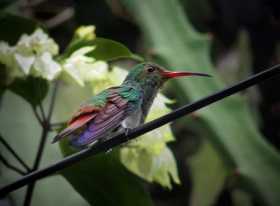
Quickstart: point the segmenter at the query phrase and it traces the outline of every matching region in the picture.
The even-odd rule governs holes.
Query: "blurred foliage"
[[[261,136],[258,132],[251,117],[249,109],[244,98],[240,96],[234,96],[220,102],[201,111],[197,112],[200,118],[204,120],[208,128],[215,134],[211,140],[219,150],[227,164],[233,170],[238,170],[239,177],[243,180],[243,188],[249,189],[253,193],[266,205],[277,205],[279,201],[279,196],[276,191],[280,190],[280,183],[278,185],[280,156]],[[127,7],[137,20],[142,28],[144,32],[146,39],[149,43],[149,48],[153,50],[154,54],[165,62],[166,66],[173,68],[184,68],[195,69],[212,74],[214,73],[214,69],[210,61],[209,54],[210,39],[206,36],[198,33],[193,29],[183,12],[182,8],[177,0],[167,1],[163,3],[162,1],[130,1],[122,0],[123,4]],[[184,93],[181,94],[192,101],[208,94],[224,86],[221,80],[217,78],[210,80],[179,80],[177,86],[184,88]]]
[[[190,205],[196,205],[203,206],[212,205],[215,203],[218,196],[223,189],[228,172],[216,151],[214,149],[212,145],[206,140],[205,140],[196,155],[189,159],[189,163],[192,175],[193,181],[193,187],[190,201]],[[204,134],[205,137],[209,135]]]
[[[25,79],[21,79],[19,78],[15,79],[11,85],[9,85],[9,89],[16,94],[20,96],[28,102],[34,107],[39,105],[43,100],[46,96],[48,92],[48,88],[49,86],[47,82],[43,79],[36,77],[29,76]]]
[[[38,23],[32,20],[24,18],[4,12],[0,12],[0,27],[6,29],[1,29],[0,38],[1,41],[5,41],[9,43],[10,44],[15,44],[23,33],[29,34],[33,32],[35,28],[40,25]],[[13,25],[15,26],[10,26]]]

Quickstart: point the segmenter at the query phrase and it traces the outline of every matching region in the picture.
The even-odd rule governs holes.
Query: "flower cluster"
[[[58,46],[53,39],[48,36],[42,29],[38,28],[31,35],[23,34],[15,45],[11,46],[6,42],[0,40],[0,63],[4,64],[8,69],[10,76],[14,77],[30,75],[39,76],[50,81],[55,79],[60,74],[65,74],[81,86],[84,86],[85,82],[91,81],[91,79],[100,78],[100,74],[107,70],[108,66],[106,62],[102,61],[97,61],[93,58],[85,55],[94,50],[95,46],[85,46],[73,52],[70,56],[59,61],[57,57],[59,51]],[[74,36],[74,40],[79,39],[93,40],[95,37],[93,26],[84,27],[84,26],[77,29]]]
[[[5,42],[0,42],[0,62],[10,69],[8,71],[14,76],[19,76],[33,74],[31,75],[41,76],[49,80],[53,80],[57,76],[61,70],[60,64],[55,61],[53,57],[58,54],[58,46],[53,39],[49,38],[47,34],[41,29],[37,29],[34,33],[30,35],[24,34],[22,35],[16,45],[12,46]]]

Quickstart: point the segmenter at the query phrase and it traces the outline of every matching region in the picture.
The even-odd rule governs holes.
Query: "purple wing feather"
[[[115,128],[117,128],[120,124],[120,123],[124,118],[124,111],[123,111],[110,118],[106,121],[99,124],[96,124],[93,120],[86,129],[86,130],[81,133],[78,138],[74,138],[72,141],[72,145],[79,147],[81,147],[89,144],[93,142],[98,139],[103,137]]]
[[[96,114],[92,113],[88,113],[90,114],[84,114],[75,119],[70,121],[67,128],[66,128],[57,135],[56,135],[52,141],[52,143],[54,143],[71,134],[74,132],[78,129],[84,126],[88,122],[94,118]]]
[[[126,109],[128,106],[128,101],[116,93],[112,93],[112,94],[108,96],[108,101],[104,108],[101,109],[97,114],[93,120],[89,122],[85,130],[80,133],[76,138],[72,138],[72,145],[79,147],[81,147],[89,144],[100,138],[104,137],[105,136],[111,131],[118,127],[121,123],[126,117],[127,114]]]

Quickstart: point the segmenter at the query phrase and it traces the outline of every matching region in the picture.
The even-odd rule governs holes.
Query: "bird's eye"
[[[150,73],[151,73],[155,71],[155,68],[154,67],[150,67],[146,70]]]

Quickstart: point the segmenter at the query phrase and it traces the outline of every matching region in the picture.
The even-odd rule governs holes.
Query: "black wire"
[[[261,82],[274,76],[280,74],[280,65],[277,65],[257,74],[253,75],[247,79],[237,83],[236,84],[199,100],[193,103],[184,106],[172,112],[157,119],[142,125],[130,131],[127,135],[124,133],[117,135],[113,138],[103,143],[90,148],[85,149],[45,168],[35,171],[24,176],[18,180],[1,188],[0,193],[3,196],[17,189],[37,180],[57,172],[78,162],[90,156],[97,154],[101,152],[107,151],[114,147],[115,147],[139,136],[145,133],[157,128],[186,115],[229,96]]]

